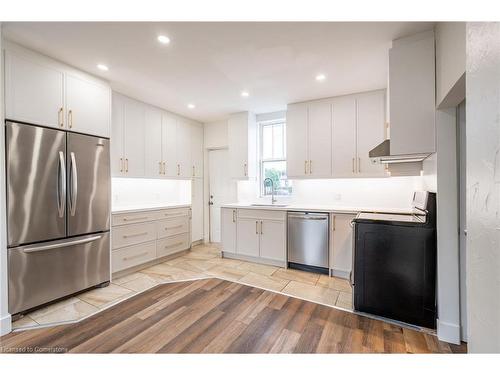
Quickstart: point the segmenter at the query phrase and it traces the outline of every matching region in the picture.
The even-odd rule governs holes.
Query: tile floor
[[[306,272],[230,259],[220,258],[220,248],[214,244],[194,246],[187,254],[113,280],[107,288],[94,289],[34,311],[13,323],[13,329],[25,328],[77,320],[94,313],[144,290],[148,289],[162,282],[188,279],[201,277],[214,276],[274,291],[279,291],[294,296],[320,303],[352,310],[351,286],[347,280]]]

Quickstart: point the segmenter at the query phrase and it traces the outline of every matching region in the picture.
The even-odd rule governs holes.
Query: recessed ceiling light
[[[103,64],[97,64],[97,68],[103,71],[107,71],[109,70],[108,66],[107,66]]]
[[[157,38],[158,41],[163,44],[169,44],[170,42],[170,38],[166,37],[168,36],[163,35],[159,35]]]
[[[250,94],[246,91],[242,91],[241,94],[242,97],[248,97],[249,95]]]
[[[186,106],[190,109],[194,109],[195,107],[195,105],[191,103]]]
[[[327,77],[323,74],[320,74],[316,75],[315,79],[320,82],[325,80],[326,78]]]

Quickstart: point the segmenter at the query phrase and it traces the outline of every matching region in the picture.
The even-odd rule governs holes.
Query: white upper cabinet
[[[190,138],[191,134],[191,126],[189,122],[181,118],[177,118],[176,140],[177,176],[180,177],[187,178],[192,176],[191,151],[191,142]]]
[[[162,152],[164,164],[164,175],[171,177],[176,177],[177,175],[177,129],[177,118],[173,115],[169,113],[163,113],[162,118]]]
[[[105,82],[39,54],[9,43],[5,53],[5,106],[6,118],[10,120],[19,121],[105,137],[110,137],[111,109],[111,90]]]
[[[307,135],[307,130],[308,112],[307,103],[299,103],[297,104],[292,104],[287,106],[286,125],[286,139],[287,161],[287,175],[289,178],[298,177],[305,177],[308,173]]]
[[[204,142],[203,138],[204,136],[203,127],[199,125],[195,124],[191,124],[191,133],[190,137],[191,145],[191,160],[192,168],[191,175],[192,177],[201,178],[203,177]]]
[[[155,176],[160,177],[164,176],[163,171],[162,142],[162,114],[161,110],[151,107],[147,107],[145,113],[145,126],[144,130],[145,136],[145,176]]]
[[[64,83],[64,72],[53,66],[48,62],[18,53],[5,51],[5,115],[6,119],[21,121],[41,125],[57,128],[64,127],[63,115],[64,105],[64,95],[63,91]]]
[[[432,153],[436,151],[435,138],[435,54],[434,31],[428,31],[393,41],[393,47],[389,50],[390,139],[390,155],[416,154],[423,153]]]
[[[332,158],[332,138],[331,134],[332,130],[332,116],[331,112],[332,106],[330,101],[319,101],[311,103],[308,107],[308,162],[309,176],[314,178],[323,177],[330,177],[332,172],[331,164]]]
[[[356,139],[356,98],[353,96],[346,96],[342,97],[334,98],[332,112],[333,125],[332,140],[332,171],[333,177],[355,177],[357,172]]]
[[[379,163],[375,163],[369,157],[369,151],[381,143],[385,138],[385,91],[373,91],[356,96],[357,106],[357,170],[358,174],[364,177],[377,177],[385,175],[385,169],[383,164]]]
[[[242,179],[255,178],[257,169],[257,128],[255,116],[248,112],[243,112],[231,115],[228,121],[228,134],[229,156],[229,165],[231,177],[235,179]]]
[[[125,97],[124,114],[124,120],[123,124],[124,128],[124,171],[127,176],[134,177],[145,177],[145,134],[144,130],[145,116],[145,108],[143,104]]]
[[[385,89],[371,92],[356,94],[289,105],[287,111],[287,170],[289,178],[315,178],[378,177],[386,175],[382,165],[372,163],[368,156],[369,151],[384,140],[385,134]]]
[[[125,98],[114,93],[112,96],[112,127],[111,125],[112,138],[110,142],[110,154],[111,172],[112,176],[125,176],[124,165],[124,116]]]
[[[110,112],[111,92],[110,88],[94,81],[86,79],[77,75],[70,74],[66,74],[66,121],[68,129],[77,132],[106,137],[110,137]]]

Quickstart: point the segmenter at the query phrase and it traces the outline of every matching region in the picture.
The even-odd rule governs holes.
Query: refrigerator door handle
[[[91,237],[82,239],[64,242],[56,243],[54,244],[37,246],[29,247],[24,248],[23,251],[25,253],[31,253],[58,248],[81,244],[92,242],[101,238],[103,236],[101,235],[97,235]]]
[[[66,200],[66,173],[64,153],[60,150],[59,153],[58,186],[58,192],[57,196],[58,202],[58,214],[61,219],[64,215]]]
[[[78,184],[77,169],[76,160],[74,152],[70,152],[71,160],[71,179],[70,202],[70,208],[71,216],[75,216],[77,198],[78,190]]]

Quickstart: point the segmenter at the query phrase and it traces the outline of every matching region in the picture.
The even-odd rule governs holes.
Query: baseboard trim
[[[12,331],[12,326],[11,315],[9,314],[6,315],[0,318],[0,336],[6,335]]]
[[[332,268],[331,271],[331,276],[349,280],[350,278],[350,271],[345,270]]]
[[[227,258],[232,259],[247,261],[255,263],[263,264],[281,267],[286,267],[286,262],[279,261],[268,259],[257,257],[248,256],[231,253],[226,252],[222,251],[221,253],[223,258]]]
[[[445,322],[438,319],[437,322],[437,336],[439,340],[449,343],[456,344],[460,344],[461,342],[460,326],[456,324]]]

